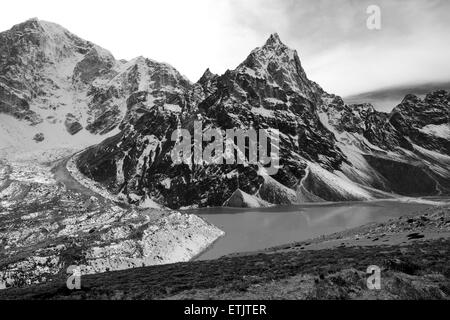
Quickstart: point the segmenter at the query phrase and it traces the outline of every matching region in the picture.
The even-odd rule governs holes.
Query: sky
[[[297,51],[309,78],[320,84],[326,91],[344,96],[401,85],[446,81],[450,80],[450,1],[446,0],[129,0],[125,1],[113,0],[16,0],[3,3],[0,13],[0,30],[4,31],[21,22],[33,17],[60,24],[75,34],[108,49],[118,59],[130,59],[141,56],[169,63],[195,83],[207,68],[216,73],[221,74],[242,62],[254,48],[262,45],[271,33],[277,32],[284,43]],[[381,11],[381,30],[368,30],[367,23],[369,15],[366,11],[369,5],[377,5]]]

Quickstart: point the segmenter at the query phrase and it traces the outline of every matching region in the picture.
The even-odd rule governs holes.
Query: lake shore
[[[270,249],[263,251],[224,257],[220,259],[148,267],[84,276],[81,290],[69,291],[65,285],[65,278],[45,284],[18,289],[10,289],[0,292],[0,299],[446,299],[450,298],[450,206],[442,206],[426,210],[413,217],[403,217],[379,224],[372,224],[310,241]],[[378,265],[382,273],[382,289],[373,291],[367,288],[367,266]],[[373,241],[377,238],[402,239],[405,234],[406,240],[393,242]],[[328,244],[320,249],[319,244]]]
[[[198,215],[225,232],[225,236],[216,241],[209,249],[199,256],[196,260],[207,260],[216,259],[229,254],[248,252],[263,251],[269,248],[319,238],[359,227],[371,223],[383,223],[404,216],[413,216],[443,203],[434,201],[432,206],[428,201],[424,203],[418,202],[391,201],[349,202],[310,206],[301,205],[282,207],[241,209],[219,208],[203,209],[190,212]]]

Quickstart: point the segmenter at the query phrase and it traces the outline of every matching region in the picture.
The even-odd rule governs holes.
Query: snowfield
[[[450,140],[450,124],[446,123],[448,124],[434,125],[428,125],[418,130],[426,134],[435,136],[444,139]]]

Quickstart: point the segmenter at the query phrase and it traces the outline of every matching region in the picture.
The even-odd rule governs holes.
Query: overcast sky
[[[345,95],[403,84],[450,80],[450,1],[445,0],[232,0],[78,0],[16,0],[2,3],[0,14],[0,30],[7,30],[13,25],[33,17],[60,24],[74,33],[111,51],[116,58],[131,59],[140,55],[171,64],[192,81],[196,81],[208,66],[214,73],[222,73],[227,69],[234,69],[256,47],[262,45],[271,33],[278,32],[283,42],[298,51],[303,65],[309,77],[330,92]],[[366,26],[367,15],[366,10],[369,5],[378,5],[381,9],[381,31],[369,30]]]

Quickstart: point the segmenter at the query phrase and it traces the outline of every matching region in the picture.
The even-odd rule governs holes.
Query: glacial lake
[[[234,253],[255,251],[280,245],[301,241],[350,229],[372,222],[384,222],[396,217],[418,214],[423,210],[433,206],[429,203],[423,203],[391,201],[374,201],[370,202],[335,203],[325,204],[309,204],[283,207],[250,209],[216,208],[193,209],[184,211],[199,215],[207,221],[225,231],[226,235],[218,240],[207,250],[196,259],[203,260],[215,259],[228,254]],[[445,200],[434,198],[433,201]]]

